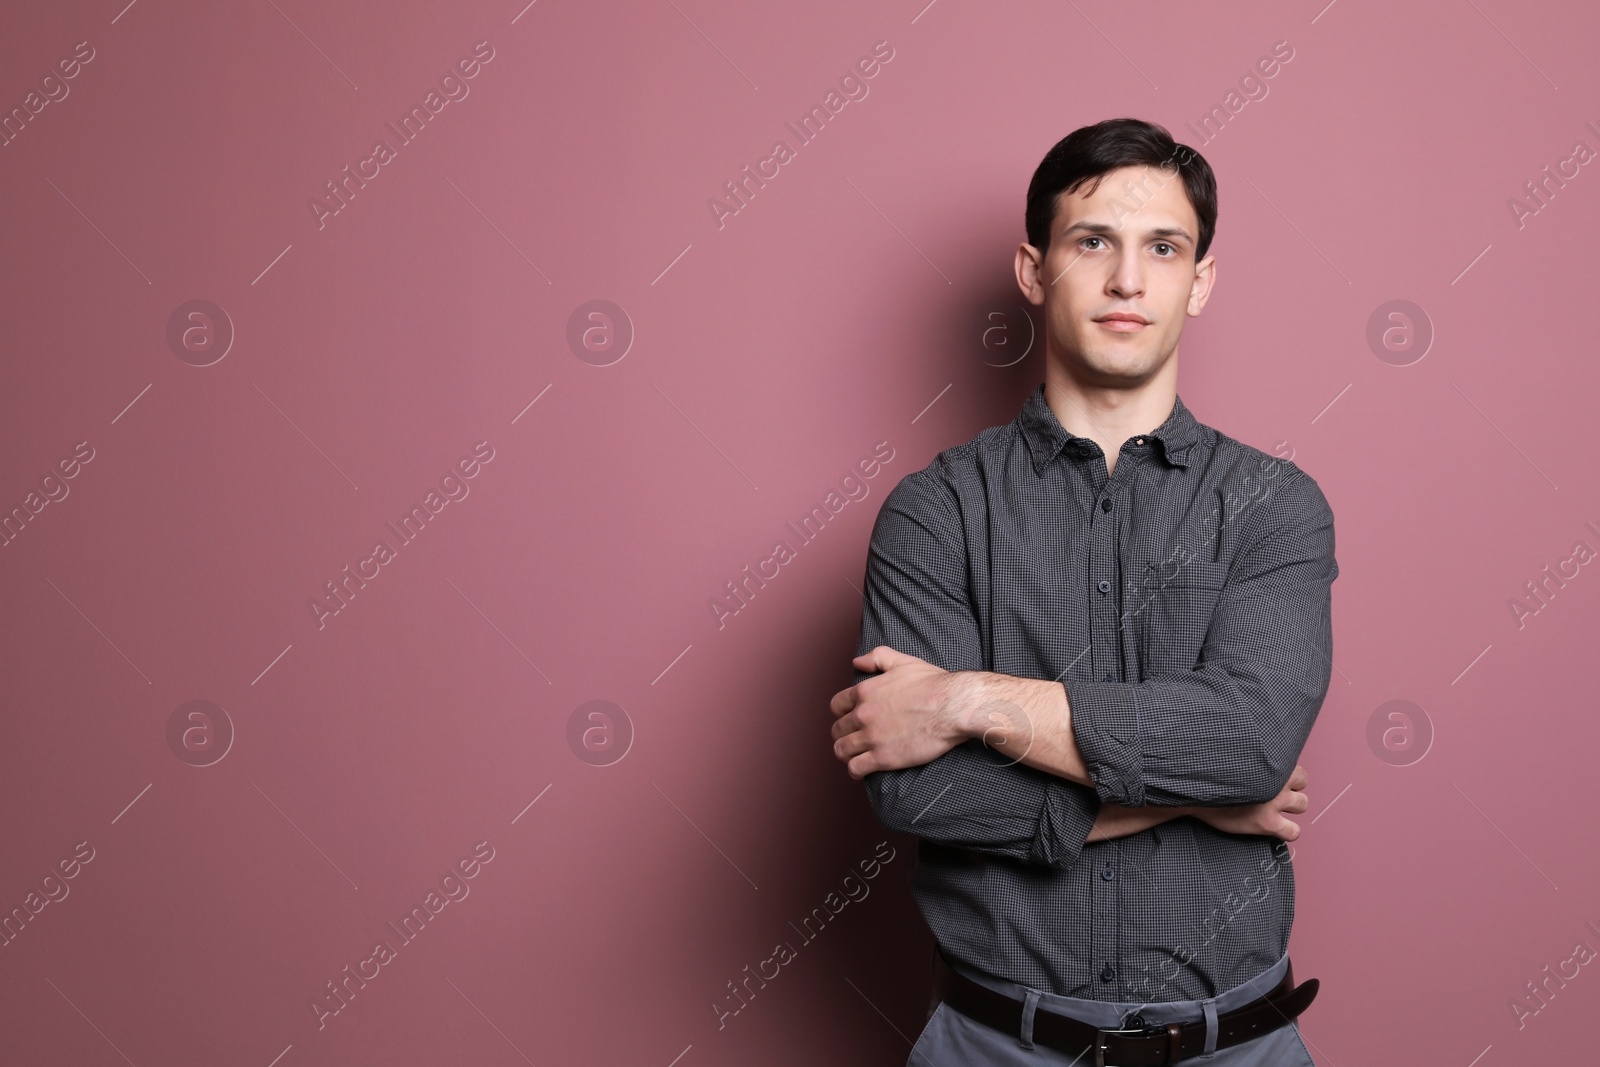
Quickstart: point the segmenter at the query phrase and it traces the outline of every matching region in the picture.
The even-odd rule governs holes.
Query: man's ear
[[[1195,278],[1191,286],[1191,292],[1186,312],[1189,317],[1199,316],[1208,299],[1216,279],[1215,255],[1209,255],[1197,265]]]
[[[1037,248],[1025,242],[1019,245],[1015,259],[1014,268],[1019,287],[1027,300],[1035,306],[1042,306],[1045,300],[1045,296],[1042,275],[1043,270],[1042,255]]]

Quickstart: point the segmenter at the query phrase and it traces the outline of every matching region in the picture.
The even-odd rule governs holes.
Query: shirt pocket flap
[[[1229,561],[1211,561],[1192,558],[1186,561],[1149,561],[1140,575],[1141,592],[1147,595],[1158,593],[1163,588],[1170,585],[1194,586],[1219,590],[1224,586],[1230,566]]]
[[[1142,679],[1154,674],[1191,671],[1196,666],[1230,567],[1229,562],[1192,559],[1185,562],[1148,563],[1125,606],[1134,616]]]

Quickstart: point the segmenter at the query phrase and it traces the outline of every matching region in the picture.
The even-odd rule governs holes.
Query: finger
[[[866,752],[853,758],[845,765],[852,778],[860,780],[877,769],[872,760],[872,753]]]
[[[831,736],[836,740],[849,734],[860,730],[861,726],[859,718],[853,710],[834,722],[831,728]]]
[[[835,757],[847,763],[852,759],[870,750],[870,746],[858,731],[836,739],[833,744],[833,750]]]
[[[1304,767],[1297,764],[1289,779],[1289,787],[1296,789],[1304,789],[1308,781],[1308,776]]]
[[[853,660],[853,665],[862,670],[880,672],[888,669],[901,654],[887,645],[879,645]]]
[[[830,712],[837,717],[854,709],[860,701],[861,694],[858,690],[858,686],[852,686],[835,694],[830,701]]]

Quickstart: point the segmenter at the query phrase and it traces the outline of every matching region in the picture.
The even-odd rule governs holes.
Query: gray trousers
[[[1070,1067],[1092,1067],[1092,1053],[1074,1057],[1032,1043],[1032,1011],[1042,1007],[1103,1029],[1117,1029],[1127,1013],[1138,1010],[1148,1023],[1207,1021],[1210,1025],[1206,1047],[1215,1049],[1217,1015],[1252,1001],[1277,985],[1288,967],[1288,955],[1250,981],[1205,1000],[1166,1001],[1148,1004],[1110,1002],[1059,996],[974,971],[962,965],[953,965],[958,973],[1024,1004],[1022,1033],[1006,1034],[968,1017],[942,1002],[937,1005],[913,1048],[906,1067]],[[1201,1067],[1316,1067],[1300,1035],[1296,1020],[1246,1042],[1182,1061]]]

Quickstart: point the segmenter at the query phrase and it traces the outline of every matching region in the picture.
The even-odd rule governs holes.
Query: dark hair
[[[1142,165],[1179,171],[1199,224],[1195,257],[1197,262],[1205,257],[1214,236],[1217,210],[1216,179],[1207,161],[1190,147],[1176,143],[1165,127],[1134,118],[1115,118],[1075,130],[1050,148],[1034,173],[1027,192],[1025,223],[1028,242],[1045,255],[1060,193],[1072,193],[1087,181],[1093,181],[1086,192],[1093,194],[1102,176],[1119,167]]]

